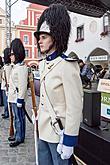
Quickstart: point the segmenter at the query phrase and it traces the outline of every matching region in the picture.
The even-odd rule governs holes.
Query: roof
[[[102,17],[104,13],[108,11],[109,9],[110,11],[110,0],[22,0],[24,1],[31,2],[29,3],[34,3],[46,6],[48,6],[53,3],[61,3],[67,7],[67,9],[73,12],[89,16],[98,17]]]

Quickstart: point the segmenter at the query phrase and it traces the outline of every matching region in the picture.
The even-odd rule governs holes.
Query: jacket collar
[[[54,52],[51,54],[46,56],[46,61],[51,61],[55,59],[59,56],[56,50],[55,52]]]

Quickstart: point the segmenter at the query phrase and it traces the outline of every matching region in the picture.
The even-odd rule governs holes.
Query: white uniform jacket
[[[18,103],[23,103],[26,96],[27,90],[27,85],[28,75],[28,71],[27,66],[23,63],[19,64],[21,63],[17,63],[17,64],[13,66],[10,77],[9,82],[9,91],[8,98],[8,102],[15,103],[20,102]]]
[[[57,58],[51,61],[47,62],[44,60],[40,62],[40,80],[41,84],[40,93],[40,104],[38,114],[38,120],[39,138],[45,141],[54,143],[58,143],[59,141],[59,137],[54,131],[50,123],[51,121],[49,110],[50,107],[52,109],[48,102],[48,98],[46,92],[47,90],[48,95],[50,100],[55,112],[56,112],[57,116],[59,116],[63,124],[64,128],[64,144],[67,145],[69,141],[70,145],[71,146],[75,146],[77,142],[76,138],[77,138],[79,132],[79,128],[81,119],[82,109],[83,105],[82,100],[83,94],[82,89],[82,85],[80,77],[80,72],[79,67],[77,62],[69,62],[60,57],[57,57]],[[46,91],[45,90],[46,87]]]
[[[5,64],[3,67],[2,75],[2,79],[1,88],[2,90],[6,90],[6,80],[7,82],[8,87],[9,85],[9,79],[11,72],[12,67],[11,64]],[[6,76],[5,77],[5,75],[6,75]]]

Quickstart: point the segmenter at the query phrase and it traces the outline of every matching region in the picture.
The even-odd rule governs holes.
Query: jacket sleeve
[[[25,95],[26,97],[27,86],[28,72],[28,70],[26,66],[20,66],[18,70],[18,94],[17,103],[21,103],[21,105],[24,101]]]
[[[65,61],[62,73],[62,80],[65,97],[66,106],[66,110],[64,134],[63,144],[67,146],[75,146],[77,143],[78,136],[80,124],[82,111],[82,98],[83,94],[82,89],[82,84],[81,82],[79,68],[77,62],[67,62]]]

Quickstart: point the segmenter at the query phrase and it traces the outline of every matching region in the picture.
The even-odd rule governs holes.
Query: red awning
[[[99,17],[103,16],[103,14],[109,10],[110,10],[110,0],[22,0],[24,1],[31,2],[29,3],[34,3],[46,6],[48,6],[53,3],[61,3],[67,7],[68,9],[69,10],[73,12],[81,14],[95,17]]]

